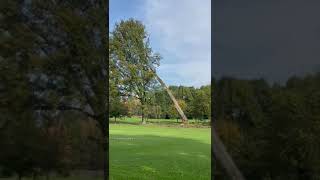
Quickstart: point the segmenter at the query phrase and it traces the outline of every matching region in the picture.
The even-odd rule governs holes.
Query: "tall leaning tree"
[[[113,64],[114,68],[113,70],[119,72],[120,79],[117,87],[122,96],[132,96],[137,98],[141,102],[142,121],[143,125],[145,122],[145,112],[148,101],[147,94],[152,90],[154,86],[157,82],[155,78],[155,74],[149,68],[155,69],[159,64],[161,58],[159,54],[153,52],[150,46],[149,39],[145,26],[139,21],[132,19],[127,20],[123,20],[116,24],[114,29],[111,33],[109,39],[109,52],[110,64]]]

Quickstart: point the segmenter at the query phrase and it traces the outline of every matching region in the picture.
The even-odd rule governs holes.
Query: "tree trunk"
[[[145,124],[146,124],[144,114],[144,104],[141,100],[141,111],[142,109],[141,118],[142,122],[140,123]]]
[[[109,138],[107,132],[106,134],[107,129],[104,130],[105,133],[103,133],[104,135],[103,151],[104,156],[103,154],[103,157],[104,158],[103,163],[103,170],[104,180],[108,180],[109,163],[109,156],[108,147],[109,145],[108,140]]]
[[[109,158],[108,150],[107,146],[108,148],[108,143],[104,142],[106,143],[103,143],[103,172],[104,180],[108,180],[108,172],[109,166],[108,162],[107,162]],[[108,139],[108,137],[104,137],[104,140]]]
[[[144,114],[142,114],[142,124],[146,124],[146,120],[145,119]]]
[[[49,172],[46,172],[46,180],[50,180],[49,179],[50,175],[49,177]]]
[[[109,144],[109,135],[108,131],[109,127],[109,116],[107,115],[103,115],[100,120],[101,125],[101,129],[103,137],[102,136],[103,143],[102,141],[103,149],[103,172],[104,180],[108,180],[109,162],[109,154],[108,150]]]

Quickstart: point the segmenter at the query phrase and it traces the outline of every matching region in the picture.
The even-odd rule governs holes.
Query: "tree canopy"
[[[134,19],[130,19],[125,21],[120,21],[120,23],[116,24],[114,30],[110,33],[109,52],[109,56],[113,69],[111,69],[112,73],[119,76],[118,81],[116,85],[120,92],[128,96],[133,96],[140,100],[142,111],[142,122],[144,117],[147,103],[149,100],[147,97],[147,95],[157,82],[156,83],[155,74],[150,70],[154,70],[159,64],[161,58],[159,54],[153,52],[150,46],[149,42],[149,38],[144,25],[140,22]]]

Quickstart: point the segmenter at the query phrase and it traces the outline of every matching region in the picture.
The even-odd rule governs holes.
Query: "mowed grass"
[[[180,126],[181,121],[178,122],[173,119],[148,119],[147,125],[141,125],[141,118],[126,118],[124,119],[118,119],[116,125],[114,122],[110,124],[109,132],[110,134],[109,153],[109,180],[178,180],[182,179],[187,180],[205,180],[210,179],[211,175],[210,159],[210,151],[211,147],[210,142],[210,129],[207,122],[195,120],[189,120],[190,127],[186,128]],[[84,174],[67,177],[50,176],[50,180],[102,180],[102,177],[90,176]],[[17,176],[10,178],[0,178],[2,180],[16,180]],[[31,180],[32,178],[24,177],[23,180]],[[44,180],[46,177],[39,177],[38,180]],[[199,126],[199,129],[193,126]]]
[[[125,120],[121,120],[119,124],[110,124],[109,130],[110,136],[109,151],[110,149],[109,164],[110,167],[109,172],[110,180],[161,180],[191,180],[195,179],[200,180],[207,180],[211,178],[210,154],[211,150],[210,127],[198,128],[187,128],[177,125],[173,126],[175,120],[164,120],[172,123],[171,126],[162,126],[167,123],[159,122],[163,120],[149,120],[151,123],[144,125],[139,124],[141,120],[137,118],[130,118]]]

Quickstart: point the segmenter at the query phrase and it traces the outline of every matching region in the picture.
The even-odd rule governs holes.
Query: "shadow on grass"
[[[109,156],[110,174],[110,180],[120,180],[124,179],[141,180],[154,179],[173,180],[191,180],[195,179],[200,180],[209,180],[211,177],[211,156],[210,158],[211,145],[197,140],[173,137],[165,137],[150,135],[141,136],[141,135],[134,136],[118,135],[110,135],[110,141],[109,148],[110,152]]]

